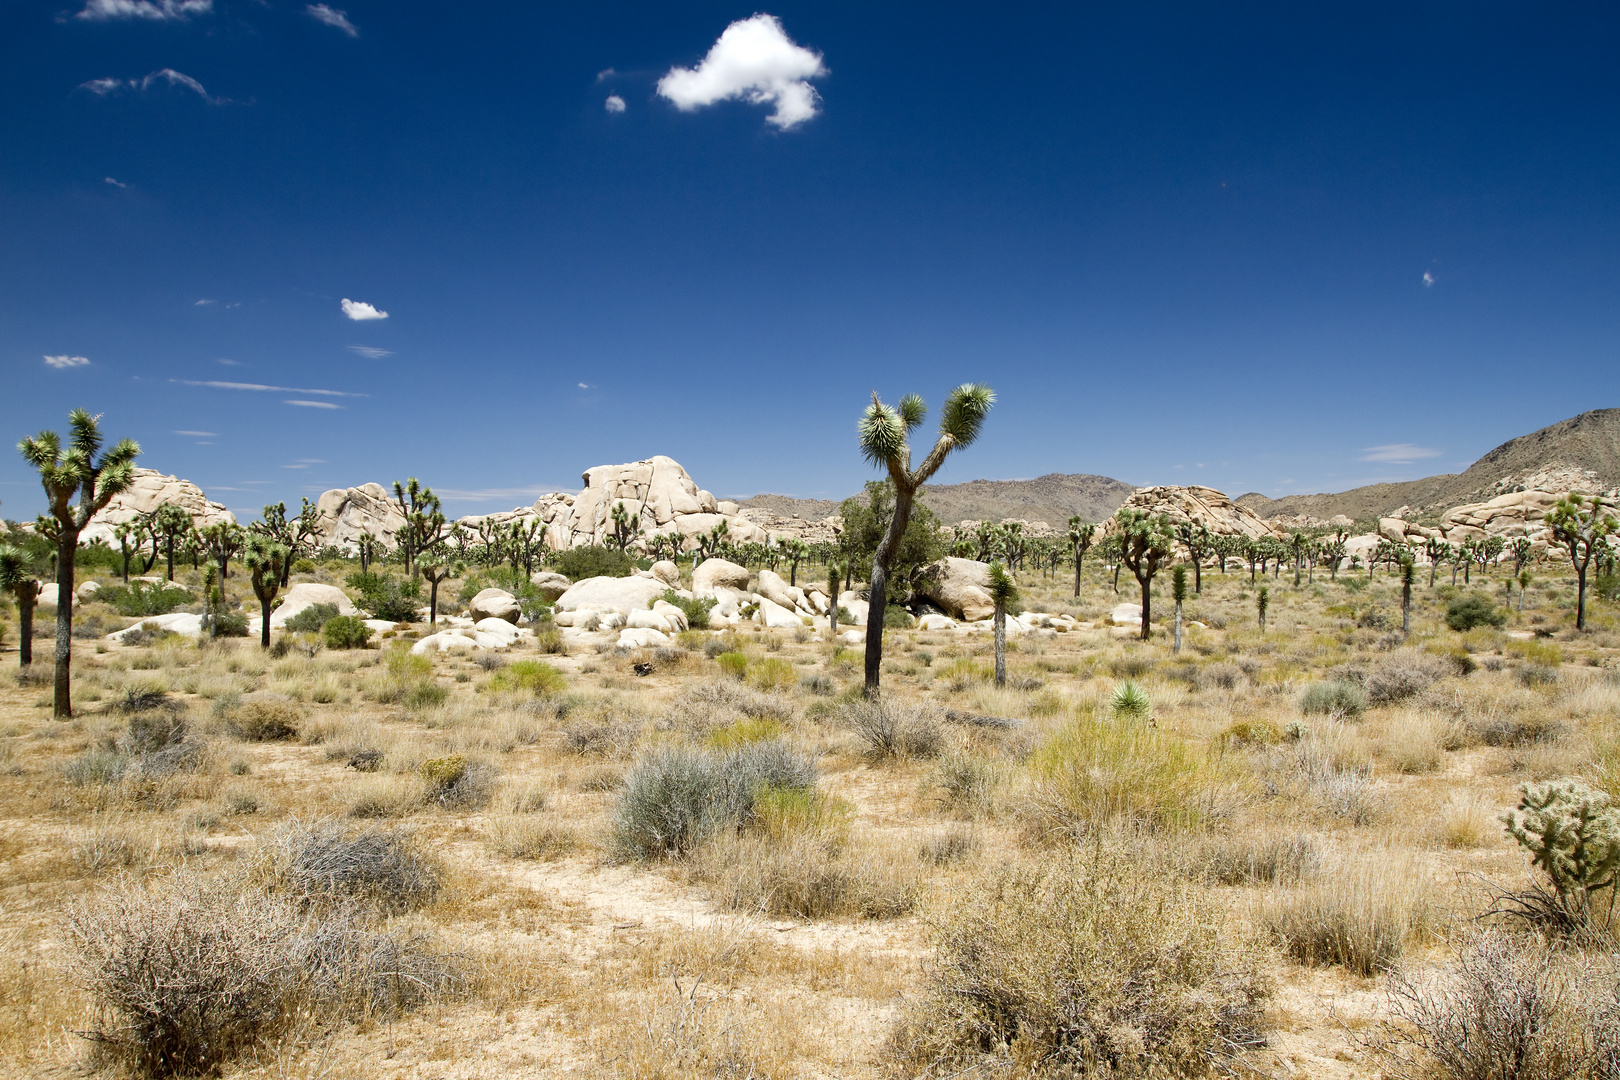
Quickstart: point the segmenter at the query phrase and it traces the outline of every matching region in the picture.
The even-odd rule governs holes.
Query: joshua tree
[[[1513,560],[1514,566],[1513,574],[1516,578],[1523,572],[1531,557],[1533,549],[1532,541],[1527,537],[1519,537],[1512,540],[1506,547]]]
[[[19,667],[29,667],[32,662],[33,617],[37,599],[42,587],[40,579],[43,569],[35,553],[22,546],[0,542],[0,590],[11,593],[17,603],[19,620]]]
[[[1294,566],[1294,588],[1300,588],[1303,564],[1306,550],[1309,543],[1309,537],[1303,532],[1297,530],[1291,533],[1288,544],[1292,554]]]
[[[174,579],[175,547],[193,527],[192,520],[185,510],[176,504],[164,503],[148,514],[147,525],[154,537],[154,542],[161,542],[166,555],[166,576],[171,583]]]
[[[1015,579],[1000,562],[996,561],[990,564],[988,575],[988,589],[994,605],[993,628],[995,667],[995,684],[999,689],[1006,686],[1006,676],[1005,647],[1006,643],[1006,619],[1009,606],[1017,602],[1020,594]]]
[[[1330,580],[1336,581],[1336,573],[1340,563],[1344,558],[1346,553],[1348,534],[1345,530],[1339,529],[1334,532],[1331,537],[1323,537],[1320,548],[1320,558],[1323,563],[1328,566],[1330,573]]]
[[[1201,563],[1215,548],[1215,537],[1207,527],[1189,520],[1178,523],[1175,528],[1177,538],[1187,550],[1193,568],[1194,578],[1194,592],[1201,594]]]
[[[1441,537],[1430,537],[1425,540],[1423,551],[1430,565],[1429,587],[1433,589],[1439,564],[1448,554],[1450,550],[1450,544]]]
[[[447,523],[440,501],[431,488],[421,485],[417,478],[411,477],[404,485],[396,480],[393,486],[395,500],[405,520],[397,535],[407,575],[413,572],[416,553],[427,549],[442,540],[447,530]]]
[[[222,588],[224,580],[228,577],[228,561],[240,551],[244,533],[240,527],[230,522],[219,522],[200,531],[200,538],[210,555],[218,564],[218,577]]]
[[[21,454],[38,472],[47,497],[56,544],[58,593],[53,702],[53,717],[66,720],[72,716],[70,685],[75,558],[80,533],[114,496],[127,489],[133,480],[133,461],[140,451],[137,442],[124,438],[98,458],[103,442],[98,417],[78,408],[69,415],[71,434],[66,450],[56,432],[44,431],[19,443]],[[69,505],[76,494],[77,505]]]
[[[1122,567],[1120,558],[1121,538],[1116,534],[1109,534],[1099,545],[1099,557],[1103,559],[1106,565],[1112,567],[1112,591],[1117,595],[1119,591],[1118,581]]]
[[[113,526],[113,535],[119,546],[122,557],[122,580],[127,586],[130,576],[130,564],[132,556],[139,556],[151,538],[144,521],[139,518]],[[152,549],[141,572],[148,573],[157,557],[157,549],[154,540]]]
[[[533,575],[535,559],[544,551],[545,524],[539,517],[530,517],[525,519],[515,520],[510,525],[508,536],[508,553],[514,571],[518,571],[520,563],[524,574]],[[452,525],[452,534],[456,531]]]
[[[1093,541],[1098,527],[1096,523],[1085,522],[1078,514],[1068,520],[1068,541],[1073,554],[1075,569],[1074,596],[1078,598],[1081,594],[1083,559]]]
[[[842,560],[837,558],[829,558],[827,562],[830,597],[829,614],[832,637],[836,640],[838,621],[838,605],[841,581],[845,574],[845,566]]]
[[[250,573],[253,590],[261,605],[261,647],[268,649],[270,645],[270,622],[273,603],[281,587],[282,575],[289,553],[285,545],[262,534],[249,534],[244,545],[242,560]]]
[[[895,408],[882,403],[875,391],[858,427],[861,450],[870,463],[886,469],[895,489],[895,512],[873,558],[870,603],[866,640],[864,691],[869,698],[878,695],[889,570],[909,520],[917,490],[942,466],[950,451],[968,446],[975,440],[996,397],[988,386],[964,383],[951,391],[942,410],[939,438],[923,462],[913,470],[908,437],[924,420],[927,408],[920,395],[906,395]]]
[[[639,514],[630,511],[620,500],[613,507],[611,513],[611,538],[622,554],[639,535],[642,529]]]
[[[1269,605],[1269,586],[1261,585],[1258,590],[1256,599],[1259,633],[1265,634],[1267,610]]]
[[[1533,579],[1528,569],[1523,569],[1518,572],[1516,579],[1520,587],[1520,594],[1518,604],[1518,612],[1522,614],[1526,595],[1529,585]]]
[[[1479,549],[1483,560],[1480,565],[1482,574],[1488,574],[1489,565],[1500,559],[1506,547],[1506,541],[1501,536],[1488,536],[1481,544]]]
[[[799,564],[808,558],[810,553],[809,545],[803,539],[791,538],[782,542],[780,546],[784,557],[788,562],[790,570],[790,586],[796,586],[796,574]]]
[[[1410,553],[1401,558],[1399,565],[1400,569],[1402,589],[1402,629],[1403,639],[1410,635],[1410,615],[1412,590],[1416,577],[1416,569],[1414,559]]]
[[[385,554],[385,549],[379,539],[370,533],[362,533],[355,542],[362,573],[369,573],[369,565],[378,557]]]
[[[1148,641],[1151,631],[1151,582],[1161,565],[1174,555],[1175,539],[1168,519],[1161,515],[1152,515],[1142,509],[1126,507],[1117,512],[1114,519],[1121,544],[1120,552],[1121,562],[1131,570],[1141,589],[1141,640]]]
[[[1180,654],[1182,643],[1183,605],[1187,595],[1187,583],[1186,566],[1179,564],[1172,568],[1172,597],[1175,603],[1173,653]]]
[[[1553,540],[1567,550],[1577,575],[1577,630],[1585,630],[1585,602],[1588,568],[1595,552],[1607,543],[1608,537],[1616,531],[1617,521],[1601,496],[1584,496],[1579,493],[1572,493],[1559,501],[1546,516],[1545,523],[1551,532]]]
[[[441,543],[420,553],[417,562],[418,571],[430,585],[430,627],[436,626],[437,592],[442,582],[463,572],[464,566],[452,557],[447,547]]]

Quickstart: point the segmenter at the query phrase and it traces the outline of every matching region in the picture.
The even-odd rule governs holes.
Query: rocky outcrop
[[[81,534],[81,544],[88,544],[99,540],[116,547],[113,537],[113,528],[148,514],[165,504],[177,505],[187,512],[196,528],[201,529],[223,522],[235,524],[235,516],[222,505],[208,500],[200,488],[192,482],[149,469],[135,468],[133,482],[129,488],[112,498],[104,509],[95,515]]]
[[[542,571],[531,575],[531,583],[540,594],[548,601],[555,601],[565,593],[571,584],[570,580],[564,575],[554,572]]]
[[[394,547],[396,533],[405,525],[404,515],[380,484],[367,483],[357,487],[330,490],[323,493],[317,503],[319,519],[315,543],[319,546],[334,546],[346,552],[353,552],[361,535],[371,535],[390,548]]]
[[[954,618],[965,621],[976,621],[993,616],[994,604],[989,591],[989,565],[979,561],[949,557],[925,566],[917,575],[914,591]]]
[[[292,585],[283,596],[282,603],[271,613],[270,624],[273,629],[281,629],[288,620],[304,610],[317,604],[330,604],[337,607],[339,615],[354,616],[360,613],[344,591],[335,586],[309,582],[300,582]]]
[[[714,595],[717,586],[740,591],[747,591],[751,575],[749,569],[719,558],[705,559],[693,572],[693,593],[699,597]]]
[[[648,578],[632,576],[623,578],[599,577],[585,579],[572,585],[556,602],[557,612],[591,611],[598,612],[616,612],[626,617],[635,610],[649,609],[656,600],[663,596],[668,587],[663,582]]]
[[[1195,486],[1158,486],[1139,489],[1125,501],[1123,508],[1135,508],[1167,516],[1175,525],[1190,521],[1205,527],[1217,536],[1235,536],[1251,539],[1265,537],[1284,538],[1286,531],[1268,523],[1252,510],[1235,502],[1222,492],[1211,487]]]

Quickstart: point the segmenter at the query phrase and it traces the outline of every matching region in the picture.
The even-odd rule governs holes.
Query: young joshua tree
[[[1617,520],[1601,496],[1584,496],[1579,493],[1571,493],[1556,504],[1546,516],[1545,523],[1552,533],[1552,539],[1567,550],[1577,576],[1577,630],[1585,630],[1585,603],[1588,569],[1594,554],[1608,543],[1608,538],[1616,532]]]
[[[396,537],[403,554],[407,576],[414,571],[416,553],[429,548],[444,538],[447,530],[447,522],[439,499],[430,488],[422,485],[414,476],[404,484],[396,481],[393,486],[395,500],[405,520]]]
[[[281,587],[282,575],[289,553],[286,546],[261,534],[248,535],[241,558],[250,573],[253,590],[261,605],[261,647],[268,649],[270,645],[270,622],[273,603]]]
[[[419,572],[430,585],[430,627],[436,626],[437,595],[440,584],[447,579],[458,575],[464,571],[465,567],[452,557],[450,550],[444,544],[438,544],[419,555],[417,562]]]
[[[34,553],[19,545],[0,543],[0,591],[10,592],[16,601],[19,619],[19,666],[25,668],[31,666],[34,610],[42,586],[40,580],[44,570]]]
[[[1175,539],[1169,520],[1161,515],[1153,515],[1141,509],[1127,507],[1119,510],[1114,519],[1120,544],[1120,559],[1124,566],[1131,570],[1141,589],[1141,640],[1148,640],[1151,633],[1151,581],[1161,567],[1175,553]]]
[[[1188,595],[1186,567],[1179,564],[1172,568],[1172,597],[1175,604],[1173,654],[1179,654],[1182,644],[1183,604]]]
[[[994,603],[993,629],[994,633],[995,687],[1004,688],[1006,684],[1005,646],[1006,642],[1006,617],[1009,606],[1019,600],[1019,592],[1015,580],[998,560],[990,564],[988,590]]]
[[[94,515],[133,482],[133,462],[141,449],[133,440],[123,439],[102,455],[103,438],[99,426],[99,417],[77,408],[69,415],[71,433],[65,450],[57,433],[46,430],[19,443],[19,451],[38,472],[47,497],[57,550],[58,595],[53,702],[53,717],[66,720],[72,716],[70,687],[75,558],[80,534]]]
[[[1265,634],[1267,612],[1269,605],[1269,586],[1261,585],[1258,590],[1256,599],[1258,628],[1261,634]]]
[[[996,396],[988,386],[968,383],[952,389],[941,412],[940,434],[933,448],[916,469],[912,469],[908,435],[926,418],[926,405],[918,394],[907,395],[895,408],[882,403],[875,391],[857,429],[863,455],[873,464],[886,469],[895,487],[895,512],[873,558],[869,615],[867,625],[864,686],[867,697],[878,696],[889,571],[909,521],[917,490],[938,471],[951,451],[966,447],[976,439]]]
[[[1097,523],[1086,523],[1078,514],[1070,518],[1068,524],[1068,541],[1073,553],[1075,569],[1074,596],[1079,597],[1081,593],[1083,559],[1094,539],[1098,527]]]
[[[1324,537],[1321,542],[1319,555],[1321,562],[1329,568],[1330,580],[1336,581],[1336,575],[1339,564],[1345,557],[1347,544],[1348,534],[1345,530],[1339,529],[1334,532],[1331,537]]]
[[[1176,536],[1186,549],[1193,568],[1194,579],[1193,592],[1201,594],[1201,566],[1203,559],[1213,552],[1215,537],[1207,527],[1189,520],[1176,524]]]
[[[218,579],[222,587],[225,580],[228,576],[228,562],[240,552],[244,531],[232,522],[220,522],[200,530],[200,538],[206,549],[218,565]]]
[[[829,614],[831,633],[832,638],[836,641],[838,626],[838,603],[840,592],[841,579],[847,581],[847,575],[843,561],[836,558],[832,558],[827,561],[830,597]]]
[[[613,507],[611,513],[610,537],[620,552],[624,552],[642,531],[639,515],[628,509],[622,501],[617,501]]]
[[[1416,577],[1415,560],[1409,552],[1400,559],[1400,567],[1402,590],[1402,630],[1403,640],[1410,635],[1410,618],[1412,590]]]
[[[174,582],[175,552],[177,544],[181,543],[186,533],[193,528],[192,518],[179,505],[165,502],[149,514],[148,523],[156,541],[162,542],[166,555],[167,581]]]

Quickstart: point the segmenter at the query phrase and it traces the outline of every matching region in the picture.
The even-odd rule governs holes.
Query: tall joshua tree
[[[453,558],[449,549],[443,544],[439,544],[421,553],[417,561],[418,570],[430,586],[430,627],[436,627],[437,595],[440,584],[448,578],[455,576],[464,570],[463,565]]]
[[[857,427],[863,456],[872,464],[886,469],[895,489],[894,515],[873,557],[870,603],[866,640],[864,689],[868,698],[878,696],[889,571],[909,521],[917,490],[938,471],[951,451],[969,446],[977,437],[996,396],[988,386],[968,383],[952,389],[942,410],[939,436],[932,450],[914,470],[907,436],[923,422],[927,409],[920,395],[906,395],[895,408],[883,403],[875,392]]]
[[[1194,581],[1193,592],[1201,594],[1201,563],[1211,553],[1215,539],[1208,527],[1189,520],[1176,524],[1176,536],[1186,548],[1193,568]]]
[[[1545,524],[1551,531],[1553,541],[1566,549],[1576,572],[1578,585],[1576,630],[1585,630],[1585,603],[1588,569],[1596,551],[1607,544],[1609,536],[1616,532],[1617,522],[1610,508],[1600,496],[1585,497],[1579,493],[1571,493],[1555,505],[1545,518]]]
[[[53,715],[59,719],[71,718],[71,638],[75,559],[80,533],[114,496],[127,489],[133,481],[133,462],[141,448],[132,440],[124,439],[102,454],[103,438],[99,426],[99,417],[77,408],[69,416],[71,435],[65,448],[56,432],[44,431],[19,443],[19,451],[38,472],[47,497],[57,545],[57,576],[58,592],[53,705]]]
[[[172,583],[174,579],[175,557],[176,547],[193,527],[191,516],[179,505],[165,502],[149,514],[148,526],[154,537],[154,543],[162,542],[166,557],[166,577]]]
[[[268,649],[270,645],[270,623],[272,606],[281,586],[283,570],[289,559],[289,550],[286,545],[265,535],[256,533],[247,536],[241,559],[249,572],[253,590],[261,606],[261,647]]]
[[[447,522],[442,510],[442,503],[429,487],[423,486],[414,476],[404,484],[395,481],[393,488],[395,501],[405,520],[396,537],[401,548],[407,576],[414,571],[416,553],[427,549],[440,541],[446,534]]]
[[[44,569],[34,553],[21,546],[10,544],[0,544],[0,591],[10,592],[16,601],[19,618],[19,667],[31,666],[34,609],[41,589],[40,578]]]
[[[200,530],[200,538],[207,551],[218,565],[218,578],[221,588],[228,575],[228,562],[240,552],[245,530],[232,522],[222,521]]]
[[[1186,568],[1179,564],[1172,568],[1172,597],[1175,603],[1173,653],[1180,654],[1182,643],[1183,606],[1188,594]]]
[[[994,605],[993,627],[994,633],[995,684],[999,689],[1006,686],[1006,617],[1009,606],[1017,602],[1019,598],[1019,590],[1013,577],[998,560],[990,564],[989,571],[988,589]]]
[[[1085,522],[1078,514],[1068,520],[1068,542],[1073,553],[1075,569],[1074,596],[1079,597],[1081,593],[1083,558],[1092,544],[1098,527],[1096,523]]]
[[[1120,551],[1121,562],[1131,570],[1141,589],[1141,640],[1148,640],[1151,633],[1151,582],[1161,566],[1173,556],[1175,549],[1175,537],[1168,519],[1138,508],[1124,507],[1117,512],[1114,519],[1121,544]]]

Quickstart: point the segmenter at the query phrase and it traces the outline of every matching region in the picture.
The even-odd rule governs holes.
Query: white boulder
[[[600,612],[616,612],[627,616],[631,611],[648,609],[652,603],[663,595],[668,587],[662,582],[647,578],[631,576],[622,578],[598,577],[584,579],[574,584],[556,600],[556,608],[559,612],[591,609]]]
[[[182,613],[171,613],[146,618],[134,626],[107,635],[107,639],[122,642],[142,627],[191,636],[200,636],[202,616],[198,614]]]
[[[469,605],[469,615],[476,622],[491,618],[499,619],[515,624],[520,616],[520,606],[512,594],[504,590],[496,588],[486,588],[475,595]]]
[[[645,628],[633,628],[620,631],[617,641],[618,648],[644,648],[668,644],[670,640],[666,634],[655,629]]]
[[[537,572],[531,576],[531,583],[544,598],[549,601],[555,601],[567,591],[571,584],[570,580],[562,574],[553,572]]]
[[[746,568],[720,558],[704,560],[693,572],[693,593],[699,597],[714,595],[717,588],[724,587],[744,592],[748,590],[751,575]]]
[[[803,620],[793,609],[784,607],[766,597],[760,596],[755,619],[768,628],[798,628],[804,625]]]
[[[779,575],[768,569],[761,569],[758,574],[758,584],[755,591],[762,597],[777,605],[792,611],[797,609],[799,604],[789,591],[789,586]]]
[[[921,617],[918,624],[919,629],[929,631],[955,629],[958,625],[956,621],[944,615],[936,613],[930,613]]]
[[[330,604],[336,606],[340,615],[354,616],[359,614],[359,610],[342,590],[334,586],[315,583],[301,582],[292,585],[283,595],[283,602],[271,613],[270,622],[272,629],[281,629],[289,619],[308,608],[317,604]]]
[[[918,574],[917,593],[931,601],[948,614],[963,621],[976,621],[994,614],[994,604],[989,591],[989,564],[974,560],[949,557],[925,566]]]
[[[667,560],[660,560],[652,565],[649,571],[653,578],[661,581],[672,589],[679,589],[681,585],[680,570],[674,562]]]
[[[1117,626],[1128,626],[1140,628],[1142,616],[1142,608],[1140,604],[1128,603],[1120,603],[1113,608],[1110,613],[1110,621]]]

